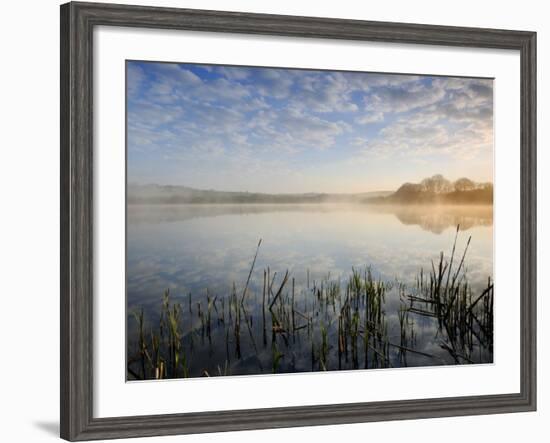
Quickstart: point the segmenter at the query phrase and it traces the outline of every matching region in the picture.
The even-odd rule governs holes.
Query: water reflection
[[[129,222],[133,224],[148,223],[175,222],[189,220],[197,218],[205,218],[225,216],[231,215],[236,216],[242,216],[258,214],[279,213],[283,213],[306,214],[304,213],[325,214],[331,212],[363,212],[368,208],[364,205],[332,204],[206,204],[184,205],[160,205],[130,205],[128,208],[128,216]],[[372,207],[374,211],[377,207]]]
[[[169,287],[172,299],[188,307],[181,315],[187,329],[183,340],[188,351],[193,341],[191,376],[199,376],[206,370],[215,372],[228,361],[230,374],[271,372],[274,355],[268,339],[267,348],[262,346],[262,298],[264,271],[268,269],[274,279],[274,295],[287,269],[291,277],[299,311],[307,317],[320,307],[311,296],[311,287],[338,283],[344,291],[352,269],[365,270],[370,267],[374,279],[414,286],[422,267],[426,276],[433,262],[437,263],[440,251],[450,255],[457,223],[467,232],[459,237],[457,250],[463,251],[468,235],[472,237],[464,270],[468,283],[474,293],[482,292],[492,274],[492,207],[402,207],[355,205],[208,205],[132,206],[128,207],[127,291],[128,297],[129,358],[135,353],[137,338],[136,322],[131,312],[142,307],[150,326],[158,322],[163,291]],[[413,320],[415,325],[415,349],[434,358],[410,353],[406,364],[399,361],[396,348],[391,358],[391,365],[454,364],[453,360],[437,338],[437,323],[434,318],[415,315]],[[245,318],[251,322],[242,325],[241,359],[226,350],[227,339],[221,312],[228,316],[232,290],[242,295],[256,246],[261,237],[262,245],[249,283]],[[278,372],[313,370],[311,364],[311,340],[301,335],[305,330],[292,338],[301,342],[293,345],[278,362]],[[399,335],[399,311],[402,301],[396,284],[395,288],[388,292],[384,305],[388,335]],[[216,321],[212,320],[209,340],[200,345],[204,317],[199,317],[197,310],[210,306],[215,296]],[[329,341],[335,339],[338,323],[337,311],[345,304],[345,296],[334,304],[334,310],[323,310]],[[328,369],[338,369],[336,362],[337,349],[332,344],[328,350]],[[492,351],[478,349],[481,361],[492,361]],[[372,350],[362,354],[362,358],[375,358]],[[317,330],[313,337],[319,343],[322,339]],[[286,286],[283,296],[290,297]],[[350,360],[345,368],[354,368]]]
[[[429,206],[399,205],[373,205],[370,210],[383,213],[393,214],[397,217],[399,221],[405,225],[418,225],[423,229],[439,235],[447,229],[460,225],[462,230],[468,230],[477,226],[485,226],[490,227],[493,223],[493,207],[488,205],[455,206],[451,205]]]
[[[478,226],[492,226],[493,220],[493,207],[486,205],[464,205],[460,206],[448,205],[433,206],[397,205],[351,205],[341,204],[337,205],[309,204],[256,204],[242,205],[224,204],[220,205],[198,204],[196,205],[131,205],[128,210],[129,220],[132,224],[170,222],[184,221],[196,218],[213,217],[228,215],[248,215],[278,212],[301,213],[316,213],[321,214],[331,212],[369,212],[373,214],[394,214],[403,225],[418,225],[423,229],[439,235],[447,228],[453,228],[460,224],[462,231]]]

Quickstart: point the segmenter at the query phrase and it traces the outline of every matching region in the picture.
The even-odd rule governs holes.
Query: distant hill
[[[234,192],[196,189],[192,187],[150,184],[150,185],[128,185],[127,204],[292,204],[321,203],[360,203],[372,198],[380,198],[391,194],[391,191],[370,192],[351,194],[307,193],[295,194],[276,194],[241,192]]]
[[[418,183],[405,183],[395,192],[389,195],[370,199],[369,202],[378,203],[413,204],[492,204],[493,200],[493,187],[492,183],[478,183],[466,178],[462,178],[452,182],[446,179],[441,175],[434,175],[433,177],[427,178]]]

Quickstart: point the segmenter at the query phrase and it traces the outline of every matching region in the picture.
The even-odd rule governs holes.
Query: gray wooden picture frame
[[[61,6],[61,108],[60,121],[61,143],[61,258],[61,304],[61,393],[61,437],[70,441],[304,426],[527,411],[536,410],[536,33],[531,32],[303,17],[87,3],[69,3]],[[93,105],[92,101],[93,29],[98,25],[183,30],[224,32],[300,37],[506,49],[519,51],[521,62],[521,264],[520,319],[521,323],[520,392],[509,394],[343,404],[144,416],[97,418],[93,417],[93,201]]]

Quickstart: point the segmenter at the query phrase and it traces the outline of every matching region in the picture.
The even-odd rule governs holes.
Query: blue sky
[[[295,192],[358,192],[395,189],[404,182],[415,182],[439,172],[451,180],[465,176],[478,181],[492,181],[493,125],[493,80],[368,73],[144,62],[127,62],[128,182],[134,184],[162,183],[206,189],[278,193]]]

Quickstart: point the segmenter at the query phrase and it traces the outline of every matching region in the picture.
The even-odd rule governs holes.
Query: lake
[[[492,289],[486,292],[493,276],[493,219],[491,206],[463,206],[315,205],[204,205],[129,205],[127,213],[127,307],[129,379],[215,375],[232,375],[321,370],[355,369],[492,362]],[[169,339],[168,310],[161,317],[163,294],[168,289],[170,295],[166,306],[180,305],[176,313],[178,324],[174,342]],[[458,224],[460,225],[451,272],[446,277],[444,265],[439,271],[440,252],[444,253],[443,265],[450,260]],[[140,327],[135,315],[144,310],[140,341]],[[432,272],[437,287],[437,300],[429,279]],[[460,262],[469,237],[466,257]],[[158,345],[151,337],[158,331]],[[454,283],[452,290],[439,288]]]

